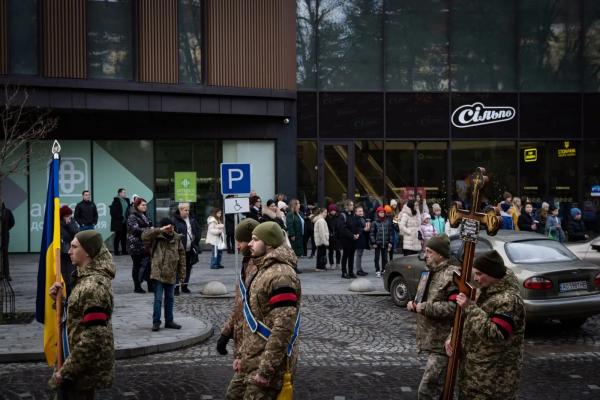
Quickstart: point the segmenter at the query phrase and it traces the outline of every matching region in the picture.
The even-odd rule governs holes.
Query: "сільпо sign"
[[[175,186],[175,202],[196,202],[197,195],[196,176],[196,172],[174,172]]]

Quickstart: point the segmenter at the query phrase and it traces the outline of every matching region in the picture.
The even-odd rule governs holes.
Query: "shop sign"
[[[524,149],[524,162],[536,162],[537,160],[537,148],[527,148],[529,149]]]
[[[572,157],[576,156],[576,148],[570,147],[570,142],[568,141],[564,141],[563,144],[563,148],[557,150],[557,156],[560,158],[568,157]]]
[[[509,121],[514,118],[516,113],[514,108],[509,106],[485,106],[483,103],[477,102],[476,103],[459,106],[452,114],[451,119],[452,125],[458,128],[467,128],[477,126]]]
[[[591,196],[594,197],[600,197],[600,185],[593,185],[591,191]]]
[[[174,172],[175,186],[175,202],[196,202],[197,196],[196,176],[196,172]]]

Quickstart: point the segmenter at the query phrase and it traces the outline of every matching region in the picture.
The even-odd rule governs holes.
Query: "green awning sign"
[[[196,176],[196,172],[174,172],[175,186],[175,202],[196,202],[197,195]]]

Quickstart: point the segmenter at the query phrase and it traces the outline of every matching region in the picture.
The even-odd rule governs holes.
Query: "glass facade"
[[[134,56],[132,50],[133,29],[132,24],[133,19],[132,14],[133,10],[131,0],[114,0],[110,1],[98,0],[87,0],[87,46],[88,78],[97,79],[116,79],[133,80],[133,62]]]
[[[19,74],[34,75],[38,73],[38,4],[37,0],[8,0],[7,5],[8,37],[9,41],[8,46],[9,70],[11,74]]]
[[[201,57],[202,35],[202,9],[200,0],[179,0],[178,21],[179,51],[179,82],[186,83],[200,83],[202,80]]]

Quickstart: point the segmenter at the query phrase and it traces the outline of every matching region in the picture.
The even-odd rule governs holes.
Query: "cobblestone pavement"
[[[296,399],[306,400],[319,399],[343,400],[356,399],[415,399],[424,359],[415,352],[414,330],[415,324],[414,314],[395,307],[387,296],[336,295],[332,296],[305,296],[303,303],[303,325],[300,345],[302,354],[296,381]],[[600,399],[600,316],[589,320],[581,329],[567,330],[558,325],[548,324],[530,329],[526,338],[525,363],[519,399]],[[99,399],[223,399],[224,391],[231,376],[231,356],[220,356],[215,351],[215,336],[203,344],[172,352],[118,361],[116,381],[112,388],[99,393]],[[51,371],[44,364],[36,363],[5,364],[0,371],[0,399],[47,399],[51,396],[45,389],[45,383]],[[225,320],[232,298],[208,299],[194,295],[181,297],[177,308],[219,326]]]

